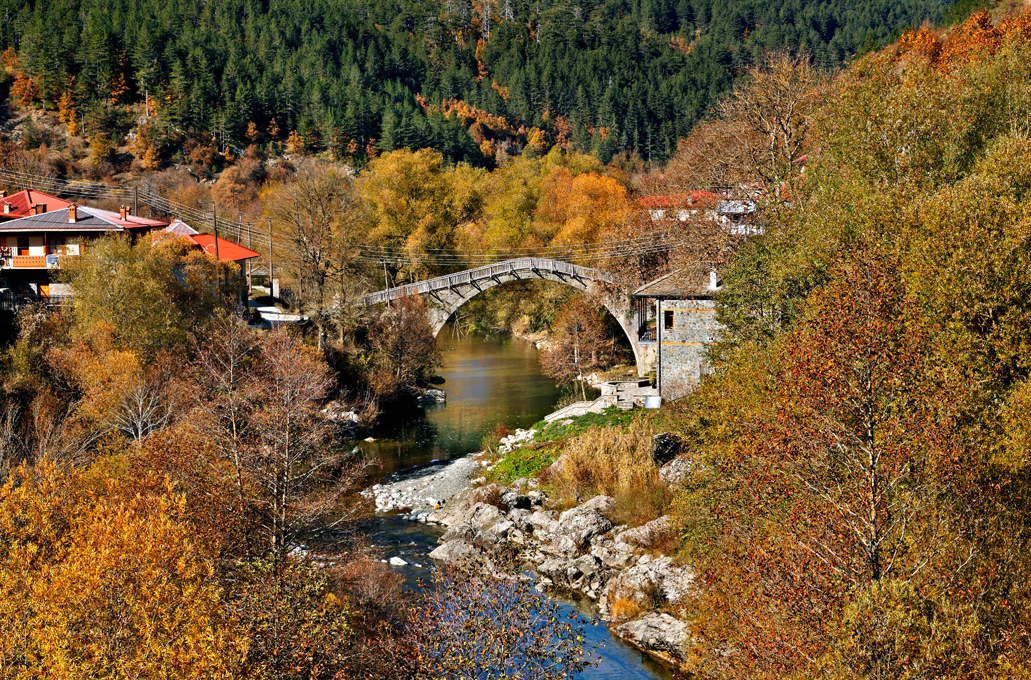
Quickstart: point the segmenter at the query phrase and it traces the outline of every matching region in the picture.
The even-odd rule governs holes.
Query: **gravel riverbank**
[[[377,484],[362,492],[363,496],[374,500],[377,512],[385,513],[399,510],[414,520],[422,520],[452,497],[468,488],[473,477],[479,475],[483,467],[475,453],[464,457],[432,463],[427,465],[396,472]]]

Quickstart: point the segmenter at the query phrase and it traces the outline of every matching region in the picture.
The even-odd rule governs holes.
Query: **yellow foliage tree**
[[[209,561],[192,538],[181,498],[167,492],[137,494],[135,481],[125,478],[124,467],[105,463],[83,471],[64,473],[45,463],[32,470],[20,467],[0,492],[0,673],[5,677],[44,679],[98,677],[224,678],[238,676],[242,649],[220,617],[221,592]]]
[[[90,161],[95,165],[110,158],[114,150],[113,145],[106,133],[98,132],[92,137],[90,145]]]
[[[482,200],[478,188],[483,173],[469,168],[445,169],[442,155],[428,148],[414,152],[407,150],[394,151],[370,162],[367,170],[359,180],[359,189],[370,210],[373,223],[372,239],[391,247],[404,249],[412,260],[412,274],[428,274],[431,268],[423,262],[427,251],[454,248],[458,237],[458,226],[468,221],[477,214]]]

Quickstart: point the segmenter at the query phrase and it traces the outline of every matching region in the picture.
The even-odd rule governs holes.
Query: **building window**
[[[29,255],[29,241],[28,237],[18,237],[17,241],[18,245],[18,256],[25,256]]]
[[[663,314],[664,326],[663,325],[664,330],[674,330],[674,312],[670,310],[665,310]]]

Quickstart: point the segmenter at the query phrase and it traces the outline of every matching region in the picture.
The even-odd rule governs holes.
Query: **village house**
[[[643,196],[638,199],[638,204],[648,212],[652,221],[677,221],[684,222],[694,219],[710,220],[719,224],[728,234],[740,236],[749,236],[763,233],[762,227],[758,217],[758,202],[750,199],[731,199],[722,194],[703,191],[695,191],[686,193],[663,195]]]
[[[52,270],[60,269],[63,259],[80,255],[92,240],[109,233],[127,233],[134,239],[153,230],[168,226],[167,222],[135,216],[128,207],[123,206],[118,213],[79,205],[34,191],[23,191],[0,200],[0,212],[7,211],[3,215],[16,215],[0,222],[0,287],[21,295],[33,295],[46,298],[68,294],[63,285],[52,282]]]
[[[640,287],[633,293],[639,304],[641,322],[639,343],[654,346],[653,365],[656,387],[662,399],[676,399],[686,394],[696,386],[708,369],[706,355],[707,347],[712,344],[718,331],[718,325],[716,321],[714,296],[721,286],[718,273],[707,265],[697,265],[675,271]]]
[[[246,263],[252,259],[261,257],[260,253],[237,243],[209,234],[199,232],[180,220],[175,219],[164,229],[164,233],[178,235],[194,246],[203,250],[223,262],[236,262],[239,266],[240,277],[246,276]]]
[[[711,219],[715,216],[715,210],[724,197],[716,193],[701,191],[695,191],[686,193],[663,195],[643,196],[638,199],[638,203],[649,212],[652,221],[672,220],[686,221],[698,216]]]
[[[183,238],[193,247],[203,250],[222,261],[237,263],[242,278],[249,260],[260,257],[260,253],[223,238],[199,232],[177,219],[172,222],[138,217],[125,205],[117,212],[82,206],[35,190],[25,190],[9,196],[0,191],[0,291],[5,307],[13,308],[15,296],[26,296],[55,300],[71,295],[68,285],[54,281],[53,273],[70,257],[81,255],[89,246],[90,241],[106,234],[128,234],[133,241],[143,235],[162,231]]]

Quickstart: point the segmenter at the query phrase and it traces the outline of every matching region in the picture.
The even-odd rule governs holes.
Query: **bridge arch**
[[[587,293],[599,293],[598,298],[623,330],[631,345],[639,375],[643,374],[646,368],[636,325],[636,315],[627,295],[607,288],[616,279],[610,274],[597,269],[575,265],[546,258],[517,258],[442,276],[373,293],[362,299],[363,303],[370,306],[414,294],[428,299],[434,334],[438,333],[452,315],[463,305],[484,291],[502,284],[516,281],[541,280],[557,282]]]

